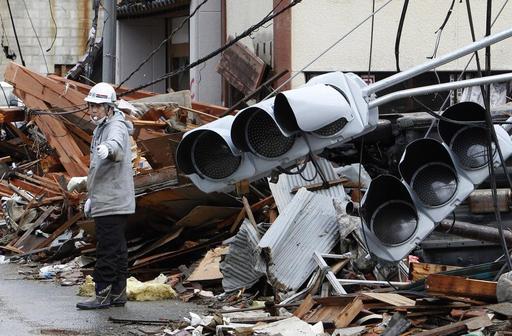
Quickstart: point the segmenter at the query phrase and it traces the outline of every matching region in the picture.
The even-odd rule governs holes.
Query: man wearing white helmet
[[[130,144],[130,135],[134,131],[131,123],[125,120],[123,113],[115,107],[116,94],[112,86],[106,83],[97,83],[90,91],[85,100],[88,104],[91,120],[96,126],[91,143],[90,164],[87,180],[88,199],[84,207],[85,215],[93,218],[95,222],[97,243],[96,250],[97,259],[93,275],[96,286],[96,296],[94,300],[76,304],[79,309],[92,309],[107,308],[111,306],[123,306],[126,302],[127,251],[125,231],[128,215],[135,213],[135,203]]]

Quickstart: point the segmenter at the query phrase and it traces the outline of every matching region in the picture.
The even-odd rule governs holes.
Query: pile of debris
[[[512,311],[509,276],[502,261],[468,267],[445,266],[418,262],[415,258],[393,265],[378,263],[370,256],[356,208],[371,178],[359,164],[336,167],[328,160],[320,158],[304,164],[299,174],[283,174],[250,186],[240,185],[246,196],[221,193],[205,194],[192,185],[176,168],[174,153],[184,132],[211,121],[228,112],[226,108],[193,102],[188,91],[160,95],[139,91],[125,96],[119,106],[135,126],[132,150],[137,212],[131,217],[128,229],[129,261],[133,299],[164,298],[176,297],[184,301],[194,300],[210,305],[211,315],[201,316],[193,312],[183,321],[151,321],[117,320],[113,322],[160,325],[160,335],[397,335],[401,334],[442,335],[461,333],[506,335]],[[62,285],[86,284],[80,288],[81,295],[89,295],[92,282],[88,276],[94,263],[95,237],[93,221],[84,217],[82,209],[87,194],[75,182],[87,174],[92,126],[82,101],[90,86],[52,75],[42,76],[12,62],[6,69],[5,80],[11,83],[24,106],[0,109],[3,126],[0,145],[0,188],[2,220],[0,224],[0,262],[23,262],[36,266],[24,273],[28,278],[57,280]],[[449,229],[459,228],[454,220]],[[128,91],[118,87],[119,94]]]

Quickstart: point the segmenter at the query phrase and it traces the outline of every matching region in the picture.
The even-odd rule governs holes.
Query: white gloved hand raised
[[[89,218],[91,215],[91,202],[90,198],[88,198],[85,203],[84,206],[84,212],[85,216]]]
[[[103,144],[100,144],[97,148],[97,153],[99,158],[102,159],[106,159],[108,157],[109,151],[107,146]]]
[[[83,176],[85,177],[72,177],[69,181],[67,185],[67,189],[69,193],[75,190],[79,192],[85,191],[87,187],[87,176]]]

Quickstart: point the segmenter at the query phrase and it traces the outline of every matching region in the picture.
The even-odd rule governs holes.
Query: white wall
[[[298,71],[305,65],[316,57],[324,50],[359,23],[372,12],[372,0],[317,0],[305,1],[292,8],[292,68],[294,72]],[[432,56],[436,39],[435,33],[442,23],[452,0],[422,0],[410,2],[402,34],[400,50],[400,65],[403,70],[426,61],[428,56]],[[367,22],[305,71],[368,71],[370,33],[370,19]],[[402,9],[403,1],[394,1],[376,15],[375,20],[372,66],[372,71],[395,71],[394,47],[397,29]],[[443,32],[437,55],[441,55],[471,42],[465,2],[455,1],[454,11]],[[492,51],[492,70],[512,70],[512,38],[493,46]],[[486,1],[471,1],[477,39],[484,36],[485,28]],[[492,29],[496,32],[509,28],[512,21],[512,6],[508,5]],[[460,71],[464,68],[469,58],[465,57],[439,68],[438,70]],[[504,1],[493,1],[493,18],[496,14]],[[376,8],[382,6],[388,0],[376,0]],[[473,61],[469,69],[473,71],[477,67]],[[300,78],[294,82],[294,86],[300,84]],[[482,61],[484,57],[483,51],[481,57]]]
[[[194,15],[190,21],[190,61],[191,63],[205,56],[221,47],[221,0],[210,0]],[[220,55],[212,58],[206,62],[190,70],[190,75],[192,99],[203,102],[220,105],[222,104],[222,78],[216,71],[216,67],[220,59]],[[191,0],[191,12],[196,8],[200,1]]]
[[[54,64],[75,64],[85,52],[88,34],[93,19],[92,0],[50,0],[56,22],[57,30],[57,37],[51,51],[45,52],[50,46],[54,37],[55,27],[51,18],[49,0],[24,0],[33,23],[42,45],[43,53],[39,46],[35,34],[32,28],[22,0],[11,1],[10,3],[23,56],[25,60],[27,67],[40,73],[47,74],[47,68],[41,54],[45,55],[50,74],[54,71]],[[16,44],[6,1],[0,0],[0,13],[7,36],[7,43],[16,53],[17,57],[16,62],[21,64],[20,54]],[[5,66],[9,61],[1,51],[0,56],[0,78],[3,79]],[[99,18],[100,33],[103,19]]]
[[[118,20],[117,49],[117,61],[116,82],[119,83],[125,79],[149,54],[153,50],[158,46],[165,37],[165,19],[151,17],[149,18],[122,20]],[[132,88],[151,81],[161,76],[166,73],[166,51],[164,46],[128,81],[124,85]],[[165,80],[143,89],[150,91],[161,93],[165,93]]]
[[[273,0],[226,0],[226,35],[235,37],[265,17],[273,8]],[[240,41],[254,52],[268,64],[271,65],[272,57],[273,27],[271,21],[249,36]]]

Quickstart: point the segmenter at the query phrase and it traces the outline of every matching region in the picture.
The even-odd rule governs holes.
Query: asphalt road
[[[148,302],[128,302],[127,306],[94,311],[80,311],[75,308],[75,304],[85,299],[76,295],[78,286],[65,287],[52,282],[44,282],[33,280],[24,280],[18,273],[19,265],[8,264],[0,266],[0,336],[49,335],[129,335],[146,334],[141,332],[150,329],[157,330],[159,326],[124,325],[110,322],[109,317],[131,320],[180,320],[190,312],[201,312],[205,308],[191,303],[186,303],[176,300],[171,300]]]

